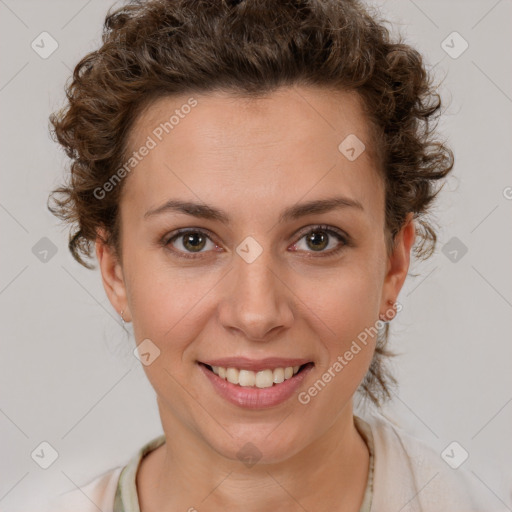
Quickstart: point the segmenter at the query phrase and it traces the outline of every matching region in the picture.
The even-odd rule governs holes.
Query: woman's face
[[[136,344],[142,343],[143,367],[156,392],[163,426],[179,426],[216,452],[234,460],[254,445],[262,462],[281,461],[302,450],[351,413],[351,399],[370,365],[376,340],[369,335],[363,345],[360,334],[375,326],[380,314],[389,310],[388,300],[395,300],[406,275],[413,228],[407,227],[410,236],[399,235],[395,252],[389,257],[385,245],[384,186],[372,156],[372,143],[357,95],[312,88],[283,88],[262,99],[244,100],[220,93],[164,98],[152,103],[132,127],[129,146],[137,161],[125,181],[120,207],[122,240],[122,268],[107,247],[97,246],[105,288],[114,307],[132,321]],[[229,383],[203,364],[240,369],[246,386]],[[297,366],[308,363],[297,375],[280,383],[283,368]],[[228,377],[236,378],[237,370],[228,370]],[[253,378],[263,387],[252,386]]]

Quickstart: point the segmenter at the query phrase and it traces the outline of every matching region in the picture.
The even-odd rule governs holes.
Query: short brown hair
[[[85,56],[75,67],[71,83],[66,86],[67,106],[50,117],[53,133],[72,161],[66,183],[50,194],[48,207],[52,213],[73,227],[69,240],[69,248],[74,258],[87,268],[94,268],[81,257],[91,257],[99,226],[106,229],[106,242],[114,248],[120,258],[118,210],[122,183],[100,201],[94,194],[124,162],[130,128],[144,107],[161,96],[220,90],[251,97],[265,94],[285,85],[307,85],[359,92],[377,147],[385,183],[385,208],[386,230],[391,244],[409,212],[413,213],[417,228],[416,257],[426,258],[434,251],[436,240],[435,230],[425,216],[439,188],[436,183],[453,168],[453,153],[435,134],[436,121],[440,114],[441,100],[419,53],[398,38],[394,40],[382,19],[356,0],[244,0],[240,1],[202,0],[137,0],[108,13],[105,21],[101,47]],[[395,355],[386,349],[389,327],[387,323],[378,340],[373,360],[361,387],[364,396],[377,405],[390,398],[390,385],[397,383],[383,365],[385,356]]]

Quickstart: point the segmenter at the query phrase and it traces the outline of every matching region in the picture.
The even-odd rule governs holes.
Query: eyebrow
[[[332,198],[316,200],[294,205],[285,209],[281,214],[278,222],[282,223],[286,221],[295,220],[307,215],[325,213],[336,209],[340,209],[349,207],[358,209],[364,211],[362,204],[358,201],[347,197],[338,196]],[[172,199],[167,201],[159,207],[149,210],[144,215],[144,219],[169,212],[181,213],[196,217],[210,220],[219,221],[225,224],[230,224],[230,218],[228,214],[222,210],[210,205]]]

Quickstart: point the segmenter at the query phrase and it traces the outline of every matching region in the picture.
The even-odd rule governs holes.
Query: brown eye
[[[210,249],[214,249],[216,245],[205,232],[198,230],[187,230],[185,231],[181,231],[167,239],[163,244],[179,256],[188,257],[194,257],[194,254],[198,254],[206,252]],[[206,247],[210,243],[211,247]]]
[[[203,234],[195,232],[197,233],[189,233],[181,236],[184,238],[182,243],[184,247],[192,252],[200,251],[205,246],[206,238]]]
[[[324,249],[328,246],[329,239],[329,235],[324,231],[316,230],[307,235],[306,236],[306,243],[315,251],[320,251]]]
[[[294,244],[295,250],[303,250],[308,253],[320,253],[319,256],[326,256],[333,255],[348,245],[348,237],[334,229],[327,226],[317,226],[303,234],[297,243]],[[301,245],[302,240],[304,240],[302,248]]]

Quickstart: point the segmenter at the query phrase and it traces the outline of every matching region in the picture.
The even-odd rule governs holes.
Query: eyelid
[[[293,245],[297,244],[305,235],[316,230],[323,231],[336,235],[343,244],[343,246],[351,246],[351,240],[349,235],[342,230],[333,226],[322,224],[313,224],[303,228],[297,232],[293,236],[296,240]],[[207,236],[215,245],[220,246],[212,232],[205,228],[195,228],[181,228],[174,231],[170,234],[163,237],[160,244],[166,249],[170,242],[176,239],[181,235],[189,233],[201,233]],[[191,259],[198,258],[204,252],[192,253],[188,253],[172,249],[168,249],[180,257]],[[325,252],[321,251],[317,253],[319,257],[333,255],[337,254],[343,247],[339,247]],[[315,251],[311,251],[311,254],[315,254]]]
[[[347,233],[340,229],[333,226],[328,225],[324,224],[314,224],[316,225],[311,225],[304,228],[300,230],[295,236],[299,236],[299,241],[304,235],[308,233],[316,230],[320,231],[324,231],[337,234],[341,238],[345,244],[349,245],[350,239]]]
[[[190,233],[194,233],[198,232],[208,236],[212,241],[219,245],[214,234],[206,228],[180,228],[163,237],[162,242],[163,244],[167,244],[174,239],[184,234]]]
[[[323,231],[329,234],[330,237],[334,236],[341,244],[339,244],[334,248],[327,251],[304,251],[304,258],[332,258],[339,257],[340,255],[346,247],[353,247],[352,240],[348,234],[342,230],[333,226],[322,224],[314,224],[301,229],[295,237],[297,237],[297,241],[292,246],[296,246],[306,234],[316,231]]]

